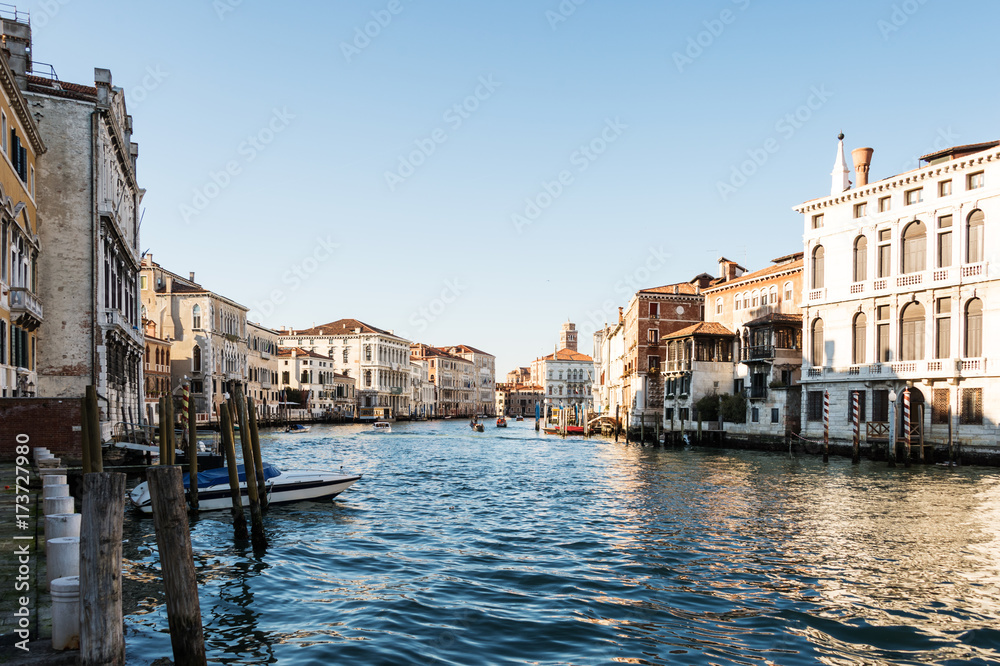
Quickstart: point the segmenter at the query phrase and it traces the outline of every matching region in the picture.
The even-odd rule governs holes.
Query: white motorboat
[[[376,432],[391,433],[391,426],[389,422],[382,421],[378,421],[373,424],[373,431]]]
[[[264,464],[264,473],[266,494],[269,504],[281,504],[304,500],[332,499],[361,479],[362,475],[348,475],[326,471],[299,470],[291,471],[282,471],[270,464]],[[206,511],[232,508],[232,501],[227,467],[203,471],[198,473],[198,488],[199,510]],[[128,494],[134,506],[144,513],[153,512],[147,482],[139,484]],[[249,502],[244,465],[238,465],[242,505],[248,506]],[[189,489],[189,475],[184,473],[184,488]]]
[[[289,433],[305,433],[310,432],[312,426],[308,426],[300,424],[291,424],[285,428],[284,432]]]

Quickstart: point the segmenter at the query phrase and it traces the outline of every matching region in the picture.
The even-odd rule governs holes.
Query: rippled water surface
[[[609,441],[536,435],[530,421],[473,434],[463,420],[393,425],[393,434],[374,434],[362,426],[313,427],[312,433],[263,435],[264,458],[284,467],[364,471],[364,479],[335,500],[271,507],[265,518],[269,547],[262,557],[233,545],[229,512],[203,513],[191,526],[209,662],[232,664],[516,664],[1000,664],[1000,473],[992,469],[924,467],[887,469],[883,463],[863,463],[752,452],[642,448]],[[129,664],[147,664],[171,653],[165,608],[159,592],[126,620]],[[126,574],[134,579],[158,575],[152,519],[130,518],[126,526]]]

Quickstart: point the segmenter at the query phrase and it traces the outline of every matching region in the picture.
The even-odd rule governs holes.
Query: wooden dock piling
[[[264,533],[262,512],[260,504],[254,457],[252,452],[251,437],[249,433],[249,426],[246,416],[245,405],[241,399],[242,395],[237,395],[235,400],[240,428],[240,440],[250,507],[251,523],[251,540],[255,549],[264,549],[267,545],[266,537]]]
[[[190,508],[195,511],[199,510],[198,479],[198,462],[197,458],[198,450],[195,398],[190,393],[190,384],[188,384],[186,393],[188,400],[186,407],[188,431],[188,463]]]
[[[247,397],[247,412],[249,420],[250,433],[251,437],[251,445],[256,474],[262,509],[266,510],[268,505],[268,500],[266,486],[263,469],[262,457],[260,447],[259,433],[255,405],[254,401],[252,397]]]
[[[232,420],[228,404],[222,404],[219,409],[221,424],[221,439],[223,448],[225,452],[233,507],[232,512],[234,523],[234,536],[237,541],[247,541],[248,533],[239,484]]]
[[[125,660],[122,606],[122,542],[125,490],[125,473],[90,473],[83,476],[83,494],[80,548],[80,657],[83,666],[123,665]]]
[[[148,484],[153,510],[155,531],[165,590],[169,630],[175,663],[179,666],[197,666],[207,664],[197,585],[187,514],[184,508],[184,493],[181,468],[177,466],[158,466],[147,469]]]

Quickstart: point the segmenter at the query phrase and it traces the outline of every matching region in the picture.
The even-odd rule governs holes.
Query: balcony
[[[741,360],[745,363],[751,361],[766,361],[773,360],[775,356],[775,347],[771,345],[762,345],[758,346],[752,346],[744,347],[741,352]]]
[[[119,310],[108,308],[104,308],[101,323],[104,328],[114,328],[130,339],[139,347],[143,347],[143,337],[138,327],[129,323]]]
[[[743,389],[743,395],[750,400],[763,400],[767,398],[768,390],[766,386],[755,386],[753,387],[748,387]]]
[[[808,299],[810,302],[815,301],[820,301],[825,300],[826,296],[826,289],[824,288],[810,290],[808,294]]]
[[[673,360],[665,362],[665,372],[685,372],[691,370],[691,359],[684,359],[682,360]]]
[[[987,375],[1000,372],[1000,359],[971,358],[961,359],[935,359],[866,364],[855,364],[844,367],[823,368],[815,367],[809,368],[806,373],[805,381],[823,378],[828,381],[867,380],[887,381],[897,379],[916,381],[921,380],[946,380]]]
[[[40,326],[43,320],[43,308],[36,295],[25,287],[12,287],[10,291],[10,297],[11,315],[15,324],[29,331],[34,331]]]
[[[261,351],[260,353],[262,361],[263,360],[269,360],[273,357],[269,351]]]

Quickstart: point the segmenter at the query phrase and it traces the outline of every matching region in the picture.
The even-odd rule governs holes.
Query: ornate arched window
[[[853,282],[864,282],[867,278],[867,238],[863,235],[857,237],[854,243],[853,258]]]
[[[852,352],[852,364],[862,364],[866,362],[866,337],[867,317],[863,312],[859,312],[854,318],[853,327]]]
[[[902,274],[924,271],[926,267],[926,226],[918,220],[908,225],[904,230],[902,236]]]
[[[818,367],[823,367],[825,346],[824,337],[824,324],[822,318],[816,318],[813,322],[811,328],[811,340],[812,344],[811,351],[811,365]]]
[[[981,299],[975,298],[968,302],[965,309],[965,343],[964,356],[967,358],[977,358],[982,356],[982,334],[983,328],[982,321],[983,305]]]
[[[201,309],[199,305],[195,304],[192,309],[192,329],[201,329],[202,325],[201,320]]]
[[[967,219],[967,228],[966,259],[967,263],[977,263],[983,261],[984,223],[984,215],[982,211],[977,209],[970,213]]]
[[[202,354],[200,345],[195,345],[192,352],[192,371],[197,373],[202,371]]]
[[[813,249],[811,267],[811,289],[822,289],[825,285],[825,251],[824,246],[820,245]]]
[[[901,314],[900,345],[900,360],[906,361],[920,360],[924,358],[924,336],[925,314],[923,305],[917,302],[911,302],[904,307]]]

